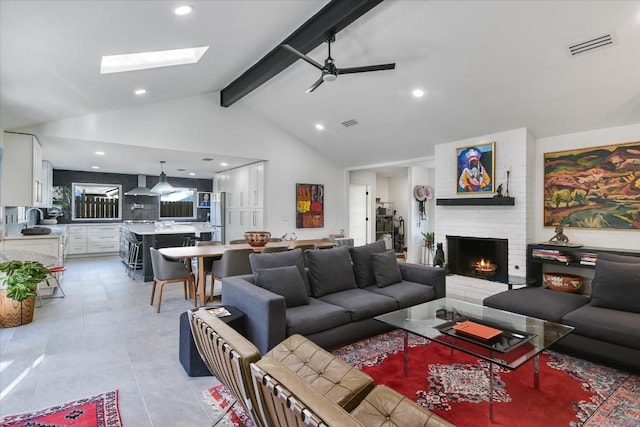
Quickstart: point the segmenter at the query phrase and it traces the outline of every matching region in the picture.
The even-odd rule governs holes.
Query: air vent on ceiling
[[[207,161],[207,162],[215,160],[212,158],[202,158],[202,161]]]
[[[342,125],[346,127],[350,127],[358,124],[358,123],[355,119],[352,119],[342,122]]]
[[[583,53],[591,51],[595,49],[604,47],[615,43],[615,40],[613,34],[610,34],[599,37],[593,39],[569,46],[569,52],[571,56],[574,56]]]

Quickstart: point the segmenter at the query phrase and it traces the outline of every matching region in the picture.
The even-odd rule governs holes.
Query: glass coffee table
[[[409,333],[415,334],[451,348],[477,357],[489,363],[489,418],[493,423],[493,393],[494,383],[493,366],[497,365],[512,370],[516,369],[532,359],[534,364],[534,387],[539,389],[539,354],[572,331],[573,327],[450,298],[442,298],[378,316],[375,319],[405,331],[404,344],[404,375],[407,376],[409,355],[408,338]]]

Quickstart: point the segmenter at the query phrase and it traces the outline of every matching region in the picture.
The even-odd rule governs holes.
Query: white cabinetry
[[[119,251],[120,224],[95,225],[70,225],[67,227],[68,233],[68,255],[100,254],[115,253]]]
[[[69,225],[71,226],[67,226],[68,239],[67,248],[67,252],[69,255],[84,254],[87,252],[87,226],[73,226]]]
[[[42,165],[42,156],[40,144],[35,136],[26,134],[5,133],[4,144],[4,161],[2,169],[1,189],[3,197],[3,206],[26,206],[45,207],[43,200]]]
[[[51,207],[53,203],[53,168],[50,162],[45,160],[41,162],[42,168],[41,172],[42,190],[42,206],[47,207]]]
[[[119,252],[119,225],[108,226],[87,226],[87,253],[95,254],[96,253],[104,253]]]
[[[255,230],[262,230],[264,226],[264,161],[217,174],[217,190],[226,192],[226,216],[227,220],[225,233],[227,240],[244,239],[244,231]]]

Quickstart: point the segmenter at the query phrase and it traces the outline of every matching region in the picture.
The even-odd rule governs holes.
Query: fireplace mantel
[[[436,205],[441,206],[515,206],[515,198],[511,197],[461,197],[459,198],[440,198],[436,199]]]

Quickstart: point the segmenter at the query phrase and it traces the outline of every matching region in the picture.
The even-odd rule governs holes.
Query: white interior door
[[[360,246],[366,244],[370,241],[369,236],[369,220],[370,216],[369,207],[369,185],[350,184],[349,189],[349,237],[354,239],[354,246]]]

